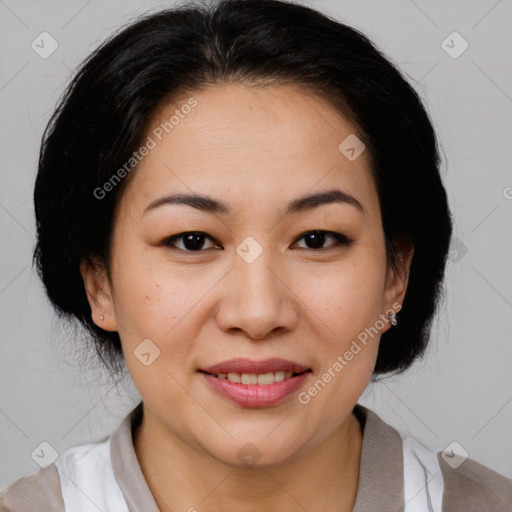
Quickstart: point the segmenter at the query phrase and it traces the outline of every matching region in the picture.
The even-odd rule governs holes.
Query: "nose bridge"
[[[237,255],[235,259],[235,279],[237,279],[236,292],[240,304],[248,303],[247,304],[255,316],[259,311],[266,316],[270,310],[275,309],[280,300],[281,291],[277,278],[272,270],[272,266],[278,267],[275,254],[270,248],[264,247],[251,237],[247,237],[236,249]]]
[[[278,280],[272,267],[278,267],[275,255],[269,247],[265,249],[256,247],[254,242],[243,242],[237,249],[238,258],[235,259],[235,276],[238,280],[237,289],[241,301],[252,296],[256,299],[259,295],[266,299],[266,303],[270,306],[270,302],[278,302],[280,292],[278,284]]]
[[[254,338],[262,338],[276,328],[291,328],[296,321],[297,317],[292,295],[285,284],[287,278],[279,275],[281,266],[276,258],[276,254],[270,249],[265,248],[252,237],[247,237],[236,249],[237,254],[234,259],[234,267],[230,275],[229,282],[223,295],[218,313],[219,325],[225,330],[235,328],[242,329],[250,336]]]

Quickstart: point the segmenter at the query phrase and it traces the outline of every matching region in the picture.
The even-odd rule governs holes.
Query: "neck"
[[[251,512],[267,510],[286,510],[290,512],[309,510],[321,510],[352,511],[357,493],[362,442],[362,431],[360,423],[353,413],[323,442],[292,462],[265,468],[251,468],[229,465],[193,448],[171,433],[145,410],[141,424],[134,434],[134,448],[144,476],[161,512],[169,512],[179,510],[209,512],[235,509],[241,512]]]

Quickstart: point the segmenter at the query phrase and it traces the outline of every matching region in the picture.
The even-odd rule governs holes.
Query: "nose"
[[[293,292],[289,283],[290,279],[289,273],[272,258],[269,251],[265,251],[253,262],[249,263],[239,256],[235,258],[234,267],[224,279],[222,296],[218,305],[216,315],[218,325],[225,332],[243,331],[247,337],[256,340],[267,339],[273,335],[285,331],[291,330],[298,324],[298,299]]]

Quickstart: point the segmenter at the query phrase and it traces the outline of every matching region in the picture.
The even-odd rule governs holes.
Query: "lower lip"
[[[244,407],[266,407],[276,405],[284,400],[297,390],[308,376],[311,373],[307,371],[283,381],[267,385],[249,385],[234,383],[227,379],[220,379],[209,374],[200,372],[205,379],[216,392],[237,404]]]

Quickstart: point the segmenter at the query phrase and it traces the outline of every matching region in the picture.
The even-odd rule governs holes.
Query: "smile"
[[[299,363],[279,358],[273,358],[260,361],[255,361],[247,359],[237,358],[199,369],[199,373],[216,395],[230,402],[242,407],[249,407],[253,408],[275,406],[284,401],[297,391],[312,372],[311,369]]]
[[[270,385],[276,383],[281,382],[294,376],[300,375],[300,373],[295,373],[291,371],[280,371],[257,374],[243,373],[227,373],[209,374],[220,379],[226,379],[233,383],[237,383],[247,385]]]

